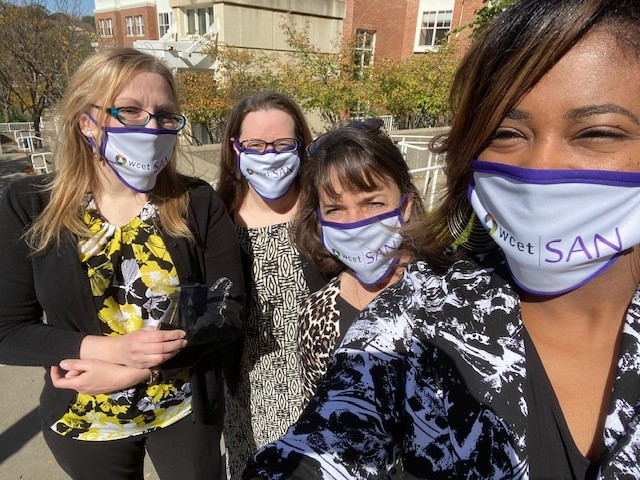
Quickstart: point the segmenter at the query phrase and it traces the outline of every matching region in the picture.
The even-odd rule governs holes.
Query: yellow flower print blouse
[[[85,267],[104,336],[123,335],[147,325],[155,326],[161,321],[169,323],[175,317],[179,279],[170,255],[153,221],[156,216],[154,204],[147,202],[138,216],[122,227],[109,224],[99,213],[93,200],[89,200],[84,213],[84,221],[95,235],[79,245],[79,258]],[[124,438],[167,426],[187,416],[191,410],[191,387],[187,370],[165,383],[143,384],[117,392],[94,395],[78,394],[63,417],[50,428],[58,433],[78,440],[101,441]]]

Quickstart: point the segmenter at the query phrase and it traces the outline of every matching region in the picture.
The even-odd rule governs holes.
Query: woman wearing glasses
[[[219,442],[222,427],[221,346],[236,339],[244,330],[244,282],[240,261],[240,252],[233,226],[220,199],[206,182],[177,175],[175,161],[176,138],[187,119],[179,113],[174,79],[170,71],[155,58],[132,49],[105,49],[86,60],[72,80],[57,112],[61,127],[56,153],[58,169],[55,174],[19,180],[6,189],[0,203],[0,271],[0,363],[48,367],[40,408],[44,437],[61,467],[74,479],[142,479],[145,449],[162,479],[202,479],[221,474]],[[195,292],[202,285],[206,296],[200,303],[194,295],[186,299],[190,308],[201,308],[197,325],[188,323],[184,314],[174,315],[176,293]],[[157,325],[175,315],[178,320],[173,329],[157,329]]]
[[[299,204],[299,172],[307,168],[305,146],[311,142],[311,136],[306,120],[298,105],[291,98],[276,92],[266,91],[251,95],[239,101],[231,112],[221,147],[221,170],[218,190],[235,224],[241,247],[250,297],[247,331],[244,339],[233,346],[225,357],[228,394],[224,436],[227,453],[228,478],[239,478],[248,459],[260,447],[281,435],[299,416],[303,404],[297,348],[298,308],[303,298],[323,283],[309,261],[302,258],[290,238],[289,230]]]
[[[331,354],[357,316],[378,294],[398,280],[409,258],[396,258],[402,243],[400,227],[424,214],[421,200],[402,155],[383,129],[381,120],[373,119],[352,124],[321,136],[307,149],[309,161],[301,176],[301,197],[298,218],[293,230],[294,240],[299,249],[307,255],[324,274],[334,277],[325,287],[306,298],[302,306],[298,334],[304,396],[306,401],[314,395],[318,380],[325,374]]]

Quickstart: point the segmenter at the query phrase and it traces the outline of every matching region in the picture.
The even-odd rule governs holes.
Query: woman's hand
[[[152,328],[144,328],[124,335],[110,336],[97,336],[89,335],[83,339],[80,349],[80,358],[88,360],[99,360],[110,363],[119,364],[139,369],[144,369],[159,365],[176,355],[180,350],[186,346],[187,342],[184,338],[186,334],[181,330],[159,330]]]
[[[51,377],[54,387],[61,389],[71,389],[83,394],[93,395],[109,393],[131,387],[145,381],[149,376],[149,370],[145,368],[141,369],[95,360],[67,359],[60,362],[60,366],[51,366]]]

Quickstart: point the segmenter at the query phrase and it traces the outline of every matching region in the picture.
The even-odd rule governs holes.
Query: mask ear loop
[[[93,157],[100,162],[104,162],[104,158],[102,156],[99,152],[99,149],[95,139],[94,138],[94,130],[89,129],[86,133],[82,133],[85,140],[89,145],[92,149]],[[92,116],[90,112],[85,110],[84,114],[88,117],[91,122],[98,126],[97,120]]]

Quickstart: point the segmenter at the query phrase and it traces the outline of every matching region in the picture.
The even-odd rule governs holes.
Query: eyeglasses
[[[322,135],[316,138],[306,149],[308,154],[311,155],[318,151],[322,146],[328,136],[342,129],[354,129],[363,131],[367,133],[376,133],[381,130],[385,132],[383,119],[373,118],[366,120],[352,123],[343,127],[338,128],[337,130],[333,130]]]
[[[302,142],[300,140],[293,138],[281,138],[275,140],[272,142],[268,142],[258,139],[251,139],[239,142],[234,138],[234,143],[237,149],[242,152],[254,154],[263,154],[268,152],[267,146],[271,146],[273,151],[277,153],[285,153],[297,150],[302,146]]]
[[[103,110],[124,125],[131,126],[144,126],[148,124],[152,118],[156,119],[158,125],[161,129],[177,131],[182,129],[187,125],[187,120],[186,116],[180,114],[161,112],[154,114],[140,108],[134,107],[128,107],[110,108],[93,105],[93,107]]]

